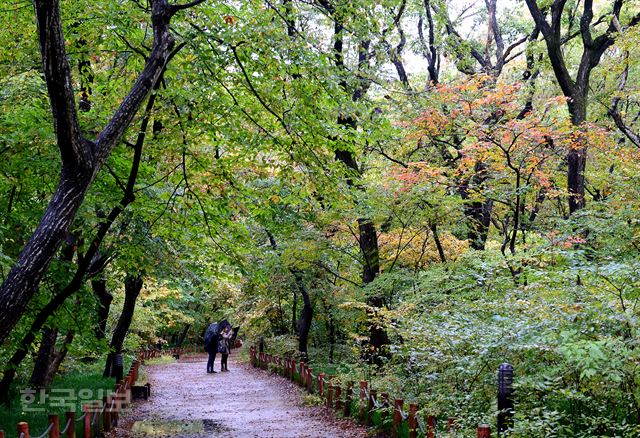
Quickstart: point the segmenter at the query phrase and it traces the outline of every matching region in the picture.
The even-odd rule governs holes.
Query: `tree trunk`
[[[46,271],[66,235],[88,189],[91,181],[87,175],[79,172],[74,172],[63,168],[60,178],[60,182],[48,206],[40,223],[27,243],[0,289],[0,343],[6,338],[23,313],[27,304],[38,288],[40,280]]]
[[[42,330],[42,337],[30,380],[30,385],[35,388],[44,388],[47,384],[47,377],[49,368],[54,354],[56,341],[58,336],[58,329],[46,328]]]
[[[98,300],[98,319],[95,331],[95,335],[98,340],[104,339],[106,336],[106,326],[111,303],[113,299],[113,295],[107,290],[105,278],[91,280],[92,291]]]
[[[56,351],[53,356],[46,375],[45,382],[45,386],[49,386],[52,382],[58,371],[60,367],[67,355],[69,346],[72,342],[74,338],[74,331],[68,331],[66,335],[60,350]]]
[[[584,177],[584,173],[586,169],[586,161],[587,149],[584,137],[581,132],[576,145],[570,149],[567,155],[567,183],[569,199],[568,200],[570,214],[582,209],[586,206]],[[587,115],[586,98],[586,92],[572,97],[568,103],[568,108],[571,118],[572,124],[580,129],[580,127],[586,120]]]
[[[104,377],[116,377],[117,370],[116,367],[116,356],[122,352],[123,344],[134,314],[136,301],[143,285],[143,279],[141,274],[135,275],[128,275],[125,281],[125,300],[122,311],[115,329],[112,336],[109,353],[107,359],[104,373]]]
[[[153,46],[151,52],[130,91],[123,99],[110,120],[93,143],[82,136],[76,110],[73,85],[62,29],[59,0],[34,0],[42,66],[46,82],[62,164],[60,179],[56,190],[39,224],[19,256],[0,289],[0,344],[4,342],[23,314],[76,215],[89,187],[154,86],[162,74],[173,54],[175,42],[170,32],[170,20],[177,12],[200,3],[196,1],[178,5],[170,5],[167,0],[150,0],[150,4],[153,33]]]
[[[303,299],[303,307],[299,318],[297,322],[297,330],[299,343],[299,347],[298,349],[301,356],[301,360],[308,361],[308,338],[313,315],[313,310],[308,292],[305,286],[301,273],[297,271],[293,271],[297,287],[301,294]]]

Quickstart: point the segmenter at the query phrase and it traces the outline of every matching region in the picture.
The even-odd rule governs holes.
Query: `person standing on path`
[[[230,353],[231,345],[231,340],[233,336],[233,329],[232,331],[231,326],[228,322],[224,327],[221,333],[220,338],[218,351],[222,354],[221,365],[221,372],[229,371],[227,366],[228,358]]]
[[[207,369],[207,373],[215,373],[214,368],[214,364],[216,355],[218,348],[218,344],[220,332],[220,324],[213,322],[215,323],[210,324],[205,333],[204,338],[204,348],[208,355]]]

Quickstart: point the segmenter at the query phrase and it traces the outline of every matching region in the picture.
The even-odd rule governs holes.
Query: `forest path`
[[[247,364],[235,360],[230,355],[229,372],[206,374],[206,355],[186,356],[173,364],[149,365],[144,367],[151,384],[151,397],[146,401],[136,402],[131,412],[126,415],[123,424],[125,428],[118,431],[117,436],[128,437],[333,437],[350,437],[367,436],[365,429],[349,420],[337,420],[322,407],[304,406],[302,390],[281,377],[254,369]],[[216,372],[220,368],[218,355],[216,359]]]

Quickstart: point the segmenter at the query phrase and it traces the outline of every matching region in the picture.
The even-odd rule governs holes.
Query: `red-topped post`
[[[392,424],[392,437],[397,438],[399,435],[400,428],[403,420],[402,415],[403,399],[395,399],[394,402],[393,423]]]
[[[29,428],[28,423],[24,422],[19,422],[17,425],[17,437],[20,438],[22,435],[22,438],[29,438]]]
[[[477,437],[480,438],[490,438],[490,426],[485,424],[482,424],[478,426],[477,431]]]
[[[65,416],[66,438],[76,438],[75,415],[75,411],[69,411],[65,413]]]
[[[320,397],[322,397],[323,398],[325,393],[324,388],[324,380],[325,374],[323,373],[319,373],[318,378],[318,389]]]
[[[59,417],[57,414],[49,414],[48,417],[48,423],[51,427],[51,428],[48,435],[49,438],[60,438]]]
[[[417,404],[411,403],[409,406],[408,422],[409,430],[409,438],[417,438],[417,430],[418,426],[417,415]]]
[[[427,416],[427,438],[435,438],[436,426],[436,417],[432,415]]]

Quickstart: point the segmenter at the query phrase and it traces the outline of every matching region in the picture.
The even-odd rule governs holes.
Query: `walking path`
[[[201,355],[182,359],[175,363],[145,366],[151,385],[151,396],[148,401],[135,402],[132,412],[128,413],[120,424],[126,427],[118,431],[117,436],[126,437],[241,437],[367,437],[365,429],[350,420],[337,420],[322,407],[305,406],[303,391],[283,378],[254,369],[247,364],[230,359],[228,372],[212,374],[206,374],[206,357]],[[219,358],[216,362],[216,370],[219,370]]]

